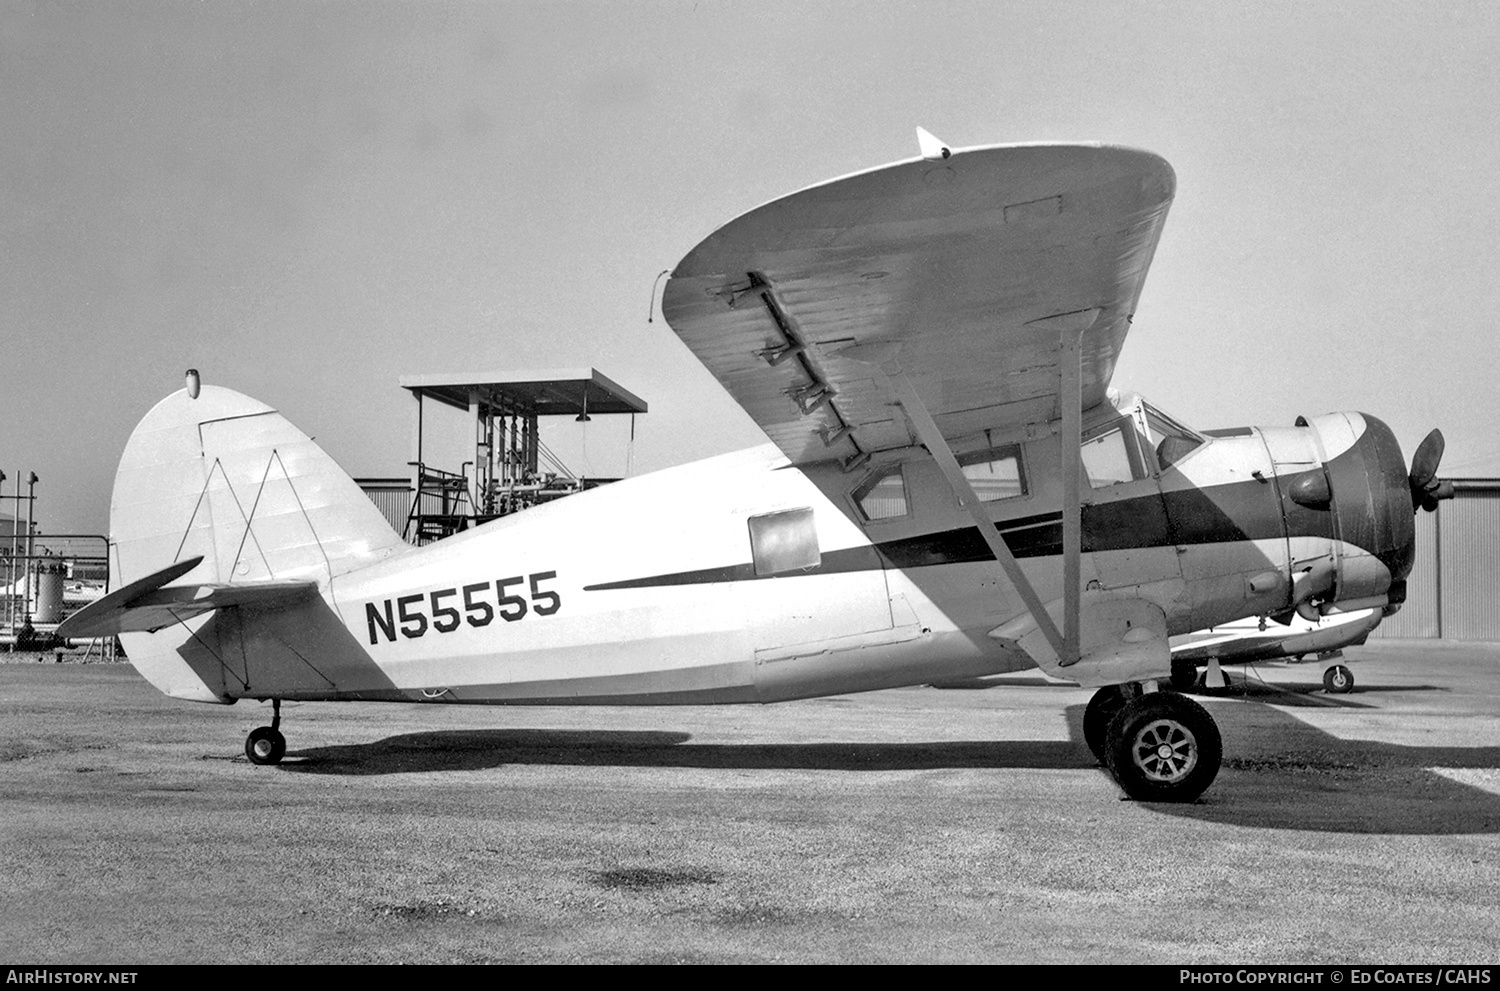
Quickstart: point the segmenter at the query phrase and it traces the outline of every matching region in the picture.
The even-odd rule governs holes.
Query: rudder
[[[333,587],[337,577],[400,552],[407,547],[369,498],[319,446],[268,405],[228,389],[204,386],[195,400],[185,389],[165,398],[144,417],[126,445],[115,480],[110,525],[115,585],[128,583],[182,560],[201,555],[204,561],[182,580],[186,582],[235,583],[299,580],[316,581],[331,606],[337,610]],[[226,686],[209,684],[194,674],[185,657],[207,652],[217,666],[230,667],[235,644],[209,642],[197,635],[205,621],[189,620],[156,633],[122,634],[125,651],[140,672],[167,694],[207,701],[228,701]]]

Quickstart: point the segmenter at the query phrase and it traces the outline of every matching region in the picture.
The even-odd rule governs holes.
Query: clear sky
[[[186,367],[281,409],[355,475],[403,475],[410,452],[410,397],[396,385],[400,374],[593,365],[648,401],[632,455],[637,473],[757,443],[764,437],[660,321],[646,323],[652,280],[716,227],[761,202],[827,178],[915,155],[918,124],[955,147],[1011,141],[1100,140],[1150,148],[1174,163],[1179,191],[1113,384],[1138,391],[1196,427],[1290,423],[1297,415],[1358,408],[1388,420],[1408,455],[1435,424],[1448,438],[1445,475],[1500,475],[1493,315],[1500,300],[1500,126],[1500,6],[1486,3],[770,2],[434,2],[0,0],[0,470],[39,474],[37,517],[43,532],[103,532],[117,457],[139,416],[180,384]],[[624,425],[561,423],[552,444],[573,468],[608,475],[625,470]]]

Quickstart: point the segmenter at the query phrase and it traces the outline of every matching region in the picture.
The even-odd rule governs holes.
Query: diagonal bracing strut
[[[1050,319],[1059,332],[1060,478],[1063,488],[1063,548],[1064,592],[1063,627],[1060,631],[962,471],[950,447],[905,372],[894,361],[881,365],[899,402],[965,510],[969,513],[985,542],[1022,599],[1032,617],[1065,668],[1080,658],[1081,542],[1081,463],[1078,453],[1081,440],[1081,334],[1098,318],[1097,309]]]

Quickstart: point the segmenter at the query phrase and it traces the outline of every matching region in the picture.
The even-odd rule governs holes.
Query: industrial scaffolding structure
[[[617,479],[580,477],[567,470],[542,439],[540,421],[548,417],[569,416],[580,422],[601,415],[632,415],[638,414],[647,412],[648,404],[593,368],[472,374],[403,376],[398,382],[415,397],[412,476],[406,491],[410,500],[402,530],[409,543],[424,544],[505,515]],[[474,457],[456,472],[435,468],[424,458],[425,404],[430,400],[467,413],[474,428]],[[367,479],[360,482],[377,502],[394,490],[391,479]]]

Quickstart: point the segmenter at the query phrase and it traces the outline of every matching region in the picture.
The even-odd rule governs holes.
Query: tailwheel
[[[1082,728],[1085,741],[1090,750],[1101,763],[1106,763],[1105,754],[1106,737],[1110,723],[1116,714],[1124,708],[1128,700],[1119,685],[1100,688],[1090,700],[1084,712]]]
[[[1323,676],[1323,683],[1326,691],[1330,693],[1339,694],[1350,692],[1354,686],[1354,678],[1351,671],[1344,665],[1337,664],[1325,669]]]
[[[251,762],[260,765],[271,765],[279,763],[284,755],[286,746],[284,737],[279,731],[268,726],[263,726],[252,731],[247,737],[245,745],[245,753]]]
[[[245,754],[252,763],[259,765],[273,765],[279,763],[285,754],[286,744],[283,735],[279,732],[280,710],[280,699],[273,699],[273,724],[254,729],[248,734],[245,744]]]
[[[1222,758],[1222,738],[1209,712],[1191,698],[1170,692],[1151,692],[1127,703],[1109,724],[1105,748],[1106,765],[1129,797],[1142,801],[1189,802],[1197,799],[1216,777]]]

